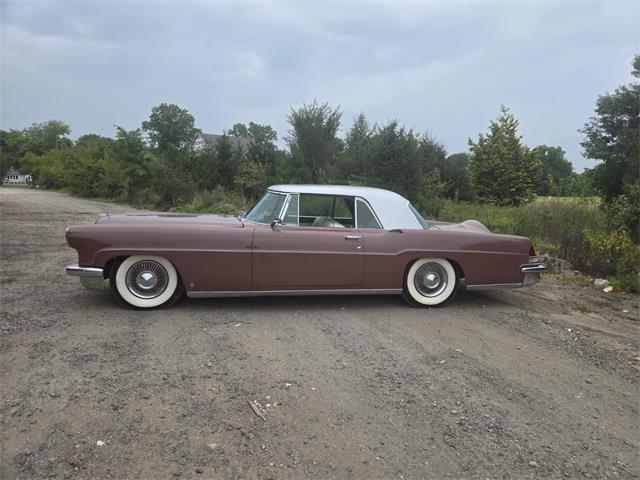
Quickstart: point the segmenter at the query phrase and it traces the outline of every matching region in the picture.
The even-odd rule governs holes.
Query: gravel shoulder
[[[470,478],[640,478],[640,418],[639,413],[640,357],[638,297],[606,293],[556,275],[546,275],[540,283],[528,289],[461,293],[446,308],[410,309],[399,297],[313,297],[183,300],[172,309],[146,312],[124,310],[106,293],[84,291],[76,279],[65,276],[64,265],[78,260],[63,238],[66,225],[94,221],[99,214],[130,211],[130,207],[90,201],[48,191],[4,187],[0,189],[1,242],[0,261],[0,475],[4,478],[260,478]],[[264,421],[253,413],[247,400],[256,401],[264,413]]]

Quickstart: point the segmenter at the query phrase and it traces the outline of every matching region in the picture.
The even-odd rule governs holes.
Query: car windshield
[[[422,216],[413,206],[413,205],[409,204],[409,208],[410,210],[423,228],[424,229],[431,229],[432,227],[430,223],[425,219]]]
[[[267,192],[262,198],[249,212],[245,217],[245,219],[251,221],[259,223],[271,224],[280,214],[287,195],[270,192]]]

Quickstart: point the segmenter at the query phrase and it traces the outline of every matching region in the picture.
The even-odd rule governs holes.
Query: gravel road
[[[337,479],[420,478],[636,478],[640,477],[638,390],[640,371],[637,297],[606,293],[556,275],[546,275],[541,283],[528,289],[459,294],[448,307],[423,310],[409,308],[398,296],[183,300],[172,309],[149,312],[122,310],[107,293],[83,291],[76,279],[65,276],[64,265],[76,261],[75,252],[66,245],[63,231],[68,224],[93,222],[100,213],[129,211],[129,207],[94,202],[47,191],[2,187],[0,193],[1,230],[0,405],[1,474],[3,478],[187,478],[220,479],[333,478]],[[248,400],[259,403],[265,421],[252,412]]]

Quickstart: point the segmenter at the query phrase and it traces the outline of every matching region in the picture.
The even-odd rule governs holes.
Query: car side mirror
[[[282,226],[282,220],[279,218],[275,218],[271,223],[271,227],[273,231],[276,231],[281,224]]]

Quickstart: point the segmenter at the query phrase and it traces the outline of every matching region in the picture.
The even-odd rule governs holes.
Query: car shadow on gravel
[[[330,309],[344,309],[367,312],[372,309],[413,309],[398,295],[325,295],[321,296],[288,296],[229,298],[194,299],[186,297],[172,308],[188,311],[194,311],[220,308],[229,309],[245,309],[249,311],[261,310],[288,311],[293,312],[302,309],[306,311],[314,310],[323,311]],[[443,306],[435,307],[427,307],[423,310],[436,309],[445,311],[449,308],[483,308],[504,305],[508,305],[493,294],[486,292],[470,292],[460,291],[452,301]]]

